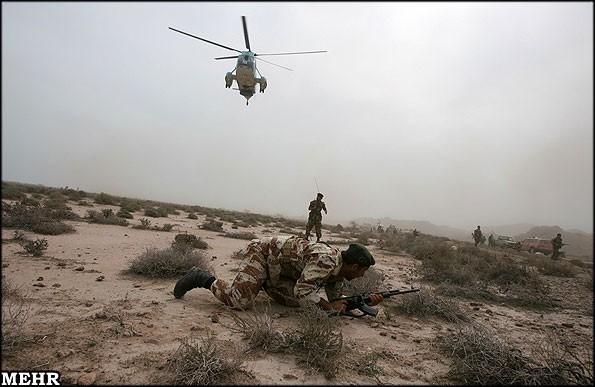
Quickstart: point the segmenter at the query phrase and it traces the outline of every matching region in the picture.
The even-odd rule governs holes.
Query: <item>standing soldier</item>
[[[560,253],[559,252],[563,245],[562,238],[560,233],[558,233],[556,237],[552,239],[551,238],[551,242],[553,247],[552,259],[558,259]]]
[[[493,234],[489,234],[491,235],[488,238],[488,244],[490,247],[494,246],[494,239]]]
[[[475,243],[474,243],[476,248],[478,245],[482,240],[483,235],[481,231],[480,226],[477,226],[477,229],[475,229],[472,235]]]
[[[321,211],[324,210],[325,214],[327,214],[327,210],[324,202],[322,201],[323,195],[322,193],[317,193],[317,198],[309,203],[309,215],[307,224],[305,237],[309,240],[310,232],[314,226],[315,228],[317,238],[317,242],[319,242],[322,235],[321,231],[321,227],[322,216]]]

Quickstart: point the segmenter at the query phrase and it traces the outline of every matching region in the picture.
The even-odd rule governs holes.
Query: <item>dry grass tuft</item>
[[[454,323],[469,322],[470,318],[463,312],[455,301],[436,296],[431,292],[422,289],[422,291],[410,294],[404,297],[400,297],[385,308],[385,313],[389,316],[393,313],[402,314],[410,316],[421,317],[434,316],[446,321]]]
[[[1,296],[2,302],[1,335],[2,353],[2,357],[8,357],[14,354],[18,349],[19,345],[27,341],[26,337],[22,332],[24,326],[29,317],[32,306],[28,303],[27,296],[20,295],[20,290],[12,285],[9,281],[2,277],[2,292]]]
[[[235,374],[241,371],[241,367],[242,363],[239,356],[235,356],[230,358],[224,358],[220,356],[220,352],[212,332],[208,331],[206,337],[200,340],[192,338],[184,338],[180,346],[172,356],[167,370],[173,374],[173,384],[178,385],[228,385],[232,381]]]
[[[259,348],[267,352],[274,352],[292,353],[297,355],[298,363],[303,364],[308,368],[318,372],[322,372],[329,380],[336,376],[343,341],[341,331],[337,332],[335,328],[339,317],[330,315],[314,305],[305,305],[296,311],[297,320],[295,325],[298,329],[279,331],[273,327],[274,321],[266,309],[263,314],[257,311],[241,312],[232,312],[232,317],[236,324],[231,329],[240,332],[249,342],[249,348],[244,352],[249,352]]]
[[[448,375],[454,380],[467,384],[498,385],[514,384],[533,385],[566,385],[570,384],[587,385],[593,385],[593,372],[592,351],[590,360],[585,361],[578,358],[571,349],[573,344],[566,342],[559,336],[547,336],[535,351],[540,354],[538,359],[527,357],[518,350],[499,340],[495,334],[483,327],[471,325],[461,329],[458,333],[445,337],[439,337],[437,341],[447,354],[456,359]]]

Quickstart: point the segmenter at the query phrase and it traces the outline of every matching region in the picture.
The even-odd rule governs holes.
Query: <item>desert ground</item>
[[[15,290],[15,297],[24,300],[29,313],[21,332],[23,340],[8,356],[3,349],[2,370],[51,370],[60,372],[62,384],[131,385],[170,384],[167,367],[170,358],[185,338],[201,339],[211,333],[225,356],[233,356],[241,362],[241,370],[231,383],[250,385],[405,385],[456,384],[447,377],[454,358],[436,349],[435,339],[458,330],[457,324],[431,317],[389,316],[382,312],[388,301],[378,305],[379,316],[351,317],[343,316],[336,319],[343,341],[345,367],[332,378],[303,366],[292,353],[272,353],[257,349],[247,351],[246,339],[231,328],[237,323],[232,313],[269,313],[277,329],[290,329],[298,323],[294,309],[275,304],[263,293],[258,296],[255,311],[235,312],[222,305],[206,289],[193,289],[181,299],[175,299],[171,293],[177,279],[155,279],[123,273],[132,260],[151,248],[163,249],[169,247],[177,233],[189,232],[209,243],[207,254],[218,278],[233,280],[239,261],[234,254],[247,245],[247,240],[224,237],[222,233],[199,228],[205,220],[204,214],[190,220],[184,211],[166,218],[151,218],[151,225],[174,224],[171,232],[132,228],[144,216],[136,214],[128,227],[90,223],[84,220],[65,221],[76,229],[74,233],[42,236],[25,230],[24,235],[30,239],[44,237],[48,242],[48,249],[39,258],[24,252],[22,246],[12,241],[14,229],[2,229],[2,276]],[[544,276],[555,297],[563,306],[546,312],[492,303],[460,300],[460,306],[472,320],[488,327],[527,354],[549,329],[553,329],[591,347],[593,340],[592,264],[573,278]],[[416,260],[406,253],[389,253],[370,243],[369,248],[377,262],[375,269],[384,275],[383,289],[431,288],[421,283],[415,273]],[[91,207],[68,202],[72,210],[83,218],[89,209],[112,208],[116,213],[120,207],[95,204]],[[269,224],[247,228],[259,237],[283,233]],[[374,367],[375,372],[363,372],[349,362],[349,358]],[[323,240],[339,240],[343,237],[323,230]],[[224,222],[223,229],[231,231],[231,223]],[[3,301],[3,315],[8,314]],[[587,362],[592,365],[592,351]]]

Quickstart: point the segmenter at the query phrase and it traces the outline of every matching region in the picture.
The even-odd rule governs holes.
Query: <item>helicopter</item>
[[[238,88],[234,90],[239,90],[240,94],[246,98],[246,105],[248,105],[249,99],[254,95],[257,83],[259,86],[259,91],[263,94],[267,86],[267,82],[266,77],[262,76],[256,65],[256,57],[267,55],[287,55],[304,54],[323,53],[327,50],[300,52],[278,53],[264,54],[257,54],[251,50],[248,34],[246,21],[246,17],[242,16],[243,27],[245,43],[247,51],[243,51],[220,44],[188,33],[171,27],[168,28],[174,31],[200,40],[241,54],[238,55],[214,58],[217,60],[237,58],[236,67],[225,75],[225,88],[231,88],[235,79]],[[259,60],[285,69],[291,71],[289,68],[259,58]]]

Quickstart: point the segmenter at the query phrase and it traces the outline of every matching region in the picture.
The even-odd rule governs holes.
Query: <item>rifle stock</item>
[[[420,291],[420,289],[413,288],[406,290],[391,290],[383,292],[364,293],[364,294],[346,297],[338,298],[340,299],[344,299],[347,301],[347,305],[346,309],[347,311],[355,309],[358,309],[366,315],[369,315],[374,317],[378,315],[378,310],[368,305],[371,300],[370,295],[373,294],[377,294],[382,295],[383,298],[389,298],[393,296],[398,295]]]

